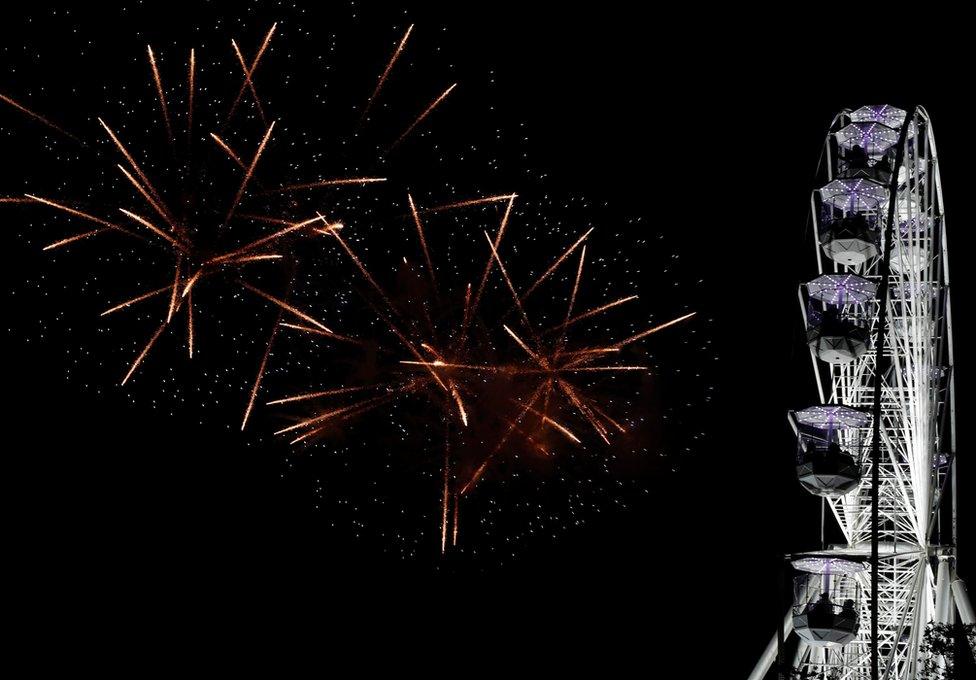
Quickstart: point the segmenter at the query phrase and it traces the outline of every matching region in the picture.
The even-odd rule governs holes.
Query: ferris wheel
[[[885,105],[843,111],[834,118],[825,143],[825,176],[810,198],[819,276],[799,287],[798,295],[818,391],[817,401],[787,415],[796,437],[797,474],[801,486],[818,497],[843,534],[843,543],[788,557],[788,572],[794,583],[792,600],[783,620],[748,680],[762,680],[776,664],[780,676],[824,680],[915,679],[924,663],[945,663],[939,659],[924,658],[926,628],[929,623],[976,623],[965,585],[955,575],[956,518],[955,431],[952,326],[945,217],[934,134],[928,113],[921,106],[905,110]]]

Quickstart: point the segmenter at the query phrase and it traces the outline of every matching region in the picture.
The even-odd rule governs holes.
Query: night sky
[[[444,611],[474,632],[506,620],[505,635],[548,647],[573,636],[597,662],[670,670],[673,677],[744,677],[775,627],[778,557],[819,543],[819,501],[801,491],[792,473],[794,443],[784,414],[815,399],[795,289],[816,272],[807,216],[823,134],[837,110],[869,103],[923,104],[931,115],[940,152],[951,251],[959,412],[965,420],[972,373],[969,355],[966,192],[973,178],[970,126],[952,41],[927,37],[909,59],[852,49],[849,34],[797,23],[766,33],[749,13],[694,18],[669,10],[652,20],[623,4],[593,10],[528,8],[516,3],[461,7],[291,3],[140,2],[93,10],[35,4],[8,13],[0,26],[0,91],[86,141],[84,147],[0,102],[0,196],[55,196],[107,213],[140,200],[116,172],[119,158],[96,119],[108,121],[168,192],[192,185],[200,215],[226,205],[240,177],[207,137],[218,128],[250,158],[265,127],[247,96],[233,127],[219,128],[242,81],[231,38],[250,60],[271,24],[279,25],[254,81],[276,135],[256,177],[272,186],[345,176],[385,176],[383,184],[315,190],[287,209],[326,211],[398,304],[411,298],[410,278],[424,266],[405,198],[408,190],[422,208],[494,194],[519,193],[502,256],[521,287],[591,226],[579,310],[634,293],[641,299],[604,317],[574,338],[580,343],[616,340],[694,310],[695,317],[629,348],[625,357],[652,367],[649,375],[593,379],[586,389],[633,430],[609,447],[589,433],[580,447],[553,440],[551,457],[515,452],[491,467],[462,511],[459,547],[443,559],[440,552],[440,421],[430,400],[365,414],[310,445],[294,447],[273,434],[296,412],[264,405],[270,399],[369,377],[361,350],[288,332],[277,336],[255,410],[243,433],[240,421],[278,309],[223,279],[195,291],[197,352],[189,362],[182,332],[164,334],[127,385],[118,383],[159,322],[160,301],[101,318],[106,307],[172,280],[172,255],[112,233],[46,253],[42,247],[87,226],[42,205],[0,205],[6,262],[5,315],[8,535],[23,597],[36,624],[63,605],[115,607],[176,597],[186,613],[205,601],[246,607],[269,598],[299,609],[367,594],[431,592],[422,616]],[[338,333],[383,337],[370,287],[331,238],[289,241],[293,264],[256,269],[250,280],[320,318]],[[497,230],[505,203],[428,217],[427,236],[447,288],[477,279],[489,253],[481,230]],[[145,55],[151,43],[167,88],[173,129],[184,144],[186,55],[195,47],[199,89],[194,126],[199,172],[189,179],[167,169],[171,153]],[[573,258],[527,311],[558,323],[576,272]],[[359,114],[408,25],[411,39],[362,127]],[[973,579],[969,503],[962,495],[960,575]],[[486,317],[508,312],[511,297],[496,269],[487,293]],[[389,148],[420,111],[454,82],[459,85],[402,143]],[[964,489],[972,473],[964,454],[958,462]],[[959,449],[965,453],[969,434],[959,427]],[[712,649],[705,659],[684,653]]]

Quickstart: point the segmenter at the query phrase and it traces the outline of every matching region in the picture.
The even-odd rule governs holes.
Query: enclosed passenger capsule
[[[797,476],[800,483],[809,493],[819,496],[836,498],[852,492],[861,484],[864,432],[870,421],[870,414],[841,405],[833,404],[806,408],[793,414],[797,427]]]
[[[856,638],[860,626],[862,590],[858,575],[866,568],[862,562],[843,557],[827,554],[799,556],[792,561],[793,568],[798,572],[794,580],[793,627],[799,637],[812,646],[821,647],[834,647],[846,645]]]
[[[852,274],[826,274],[805,284],[809,300],[807,314],[807,343],[816,356],[822,361],[832,364],[848,363],[862,356],[868,350],[869,332],[865,305],[876,297],[877,284]]]
[[[871,179],[857,178],[841,178],[833,181],[818,190],[819,202],[819,232],[820,244],[826,255],[839,264],[850,266],[859,266],[878,255],[880,244],[880,215],[888,200],[888,190],[884,185]]]

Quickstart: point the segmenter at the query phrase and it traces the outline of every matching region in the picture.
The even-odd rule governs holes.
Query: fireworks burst
[[[261,351],[245,378],[249,384],[240,428],[246,427],[259,400],[276,341],[288,334],[375,361],[357,363],[357,379],[316,386],[267,401],[267,405],[304,410],[276,432],[293,445],[307,445],[334,434],[364,416],[396,418],[396,409],[409,402],[421,410],[424,427],[411,434],[435,445],[439,487],[438,531],[442,553],[459,544],[461,503],[482,487],[501,461],[525,455],[554,460],[562,447],[609,445],[632,429],[634,420],[594,384],[594,378],[647,374],[648,366],[625,359],[627,347],[689,319],[693,314],[603,340],[594,325],[638,298],[627,290],[589,308],[581,305],[594,229],[579,230],[549,257],[529,262],[530,277],[511,243],[520,204],[516,193],[473,192],[472,198],[416,201],[408,192],[398,210],[417,245],[397,254],[404,264],[393,287],[386,272],[369,268],[375,252],[363,247],[354,228],[367,221],[365,215],[320,198],[322,193],[372,191],[386,184],[388,174],[367,161],[347,163],[335,174],[292,178],[289,168],[314,165],[310,159],[282,159],[292,134],[258,85],[273,63],[278,27],[272,24],[252,53],[232,39],[228,51],[236,79],[226,99],[217,101],[205,83],[211,56],[194,47],[175,59],[170,51],[146,46],[143,88],[152,95],[152,120],[137,127],[159,129],[153,137],[130,137],[133,126],[108,115],[97,119],[98,141],[85,146],[98,154],[99,165],[118,173],[108,195],[84,202],[42,190],[0,198],[1,204],[28,205],[65,215],[85,228],[42,246],[46,252],[77,246],[80,256],[93,261],[130,243],[155,255],[147,286],[107,298],[101,316],[121,315],[133,309],[153,309],[153,324],[124,370],[120,383],[128,384],[171,334],[181,338],[189,359],[199,350],[202,316],[220,316],[212,288],[221,285],[274,311],[273,323],[260,327]],[[301,252],[327,244],[351,265],[337,288],[356,282],[376,319],[371,332],[333,325],[293,301]],[[389,154],[441,113],[458,85],[439,82],[376,145],[377,154]],[[369,125],[410,41],[414,26],[406,28],[366,100],[353,108],[357,131]],[[0,93],[0,100],[53,134],[84,144],[79,138],[26,103]],[[445,224],[456,215],[491,217],[490,230],[445,237]],[[448,267],[460,240],[478,253],[478,267],[470,272]],[[311,369],[336,368],[331,351]],[[567,273],[570,285],[567,292],[552,285]],[[384,234],[380,247],[397,250]]]
[[[306,406],[305,414],[277,431],[296,446],[333,433],[357,416],[412,400],[430,407],[431,420],[444,427],[440,524],[441,552],[457,544],[461,499],[472,493],[497,457],[518,449],[549,457],[561,444],[584,445],[584,436],[576,423],[582,424],[608,446],[615,434],[627,433],[628,427],[610,415],[597,396],[575,381],[573,375],[647,372],[647,366],[611,362],[624,348],[694,316],[693,312],[620,339],[594,344],[591,331],[586,347],[573,342],[571,330],[636,298],[633,294],[577,313],[577,297],[583,280],[588,240],[594,229],[586,230],[551,260],[544,272],[519,291],[501,254],[518,196],[512,194],[464,200],[421,211],[410,194],[406,198],[422,265],[414,267],[407,252],[400,256],[405,266],[392,295],[341,233],[331,232],[368,288],[364,293],[381,327],[374,351],[387,357],[380,379],[370,385],[340,385],[276,399],[268,403]],[[494,236],[485,231],[485,265],[476,281],[450,281],[439,272],[422,216],[503,203]],[[539,292],[578,252],[578,259],[565,311],[558,295],[546,299]],[[532,321],[529,311],[530,297],[550,317],[559,308],[561,321],[544,329]]]
[[[157,299],[161,307],[159,323],[122,378],[123,386],[132,378],[163,334],[182,316],[188,357],[194,357],[194,307],[207,304],[199,288],[218,278],[278,309],[244,411],[241,428],[245,427],[252,412],[279,327],[317,334],[337,341],[352,342],[351,338],[331,331],[322,322],[288,301],[297,263],[295,241],[312,235],[337,234],[344,225],[323,215],[320,200],[306,198],[319,188],[355,188],[385,182],[385,177],[337,177],[287,184],[272,180],[281,162],[268,168],[267,153],[276,140],[276,121],[270,120],[254,82],[276,35],[277,23],[269,28],[250,61],[234,39],[230,46],[240,69],[241,84],[229,107],[210,102],[211,107],[228,113],[206,131],[212,146],[197,150],[194,131],[202,122],[194,113],[200,102],[199,57],[196,49],[189,49],[187,62],[177,68],[187,76],[180,90],[166,88],[166,75],[178,69],[150,45],[146,47],[150,87],[154,93],[168,148],[164,152],[152,155],[151,140],[142,140],[137,150],[101,117],[97,121],[120,161],[116,166],[126,194],[121,196],[117,187],[101,206],[85,207],[67,198],[30,195],[2,198],[2,203],[43,205],[96,227],[47,244],[43,250],[54,250],[113,233],[168,252],[172,268],[159,281],[168,283],[110,304],[101,316],[114,314]],[[251,279],[251,270],[260,266],[280,268],[287,275],[282,294],[270,293]],[[366,121],[412,31],[409,26],[363,110],[360,124]],[[2,93],[0,100],[51,130],[76,141],[81,141],[56,123]],[[246,146],[248,122],[243,114],[250,104],[261,123],[261,134]],[[453,87],[424,110],[393,143],[402,143]],[[265,234],[253,234],[254,224],[264,228]],[[149,161],[141,164],[135,158],[149,154]],[[116,242],[105,243],[105,249],[116,249]],[[185,135],[175,128],[183,121]],[[186,113],[176,115],[177,105]],[[226,140],[236,138],[235,147]]]

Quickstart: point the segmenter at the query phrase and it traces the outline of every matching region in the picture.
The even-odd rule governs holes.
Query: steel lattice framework
[[[950,591],[954,577],[955,511],[951,510],[951,527],[943,527],[954,484],[955,433],[952,328],[946,230],[937,151],[931,122],[925,109],[916,107],[909,113],[885,106],[842,111],[834,120],[825,145],[827,184],[813,192],[811,203],[819,273],[854,273],[883,289],[882,273],[889,272],[886,294],[843,305],[840,313],[864,320],[870,340],[868,350],[847,363],[826,363],[810,350],[821,404],[837,404],[875,414],[876,380],[880,379],[880,446],[878,460],[878,558],[877,625],[880,678],[915,679],[920,665],[919,650],[928,621],[951,622],[953,590],[964,624],[973,613],[962,585]],[[872,676],[871,597],[859,602],[860,624],[856,639],[843,646],[812,646],[800,639],[791,663],[796,677],[833,680],[869,680]],[[824,202],[843,191],[842,200],[871,211],[879,241],[877,249],[867,249],[861,262],[838,263],[824,245]],[[846,542],[828,550],[842,556],[870,560],[872,533],[872,457],[862,456],[862,476],[858,488],[840,497],[825,498]],[[854,134],[869,153],[873,144],[901,145],[899,166],[888,169],[886,175],[853,180],[841,146]],[[838,436],[842,445],[852,450],[872,440],[874,422],[845,430]],[[750,678],[760,680],[769,671],[777,652],[783,656],[783,636],[772,642]],[[871,570],[856,574],[865,592],[871,592]],[[807,303],[801,286],[800,301],[807,324]],[[788,612],[783,630],[788,636],[793,626]],[[879,322],[882,303],[887,307],[886,323]],[[946,512],[939,511],[946,499]]]

